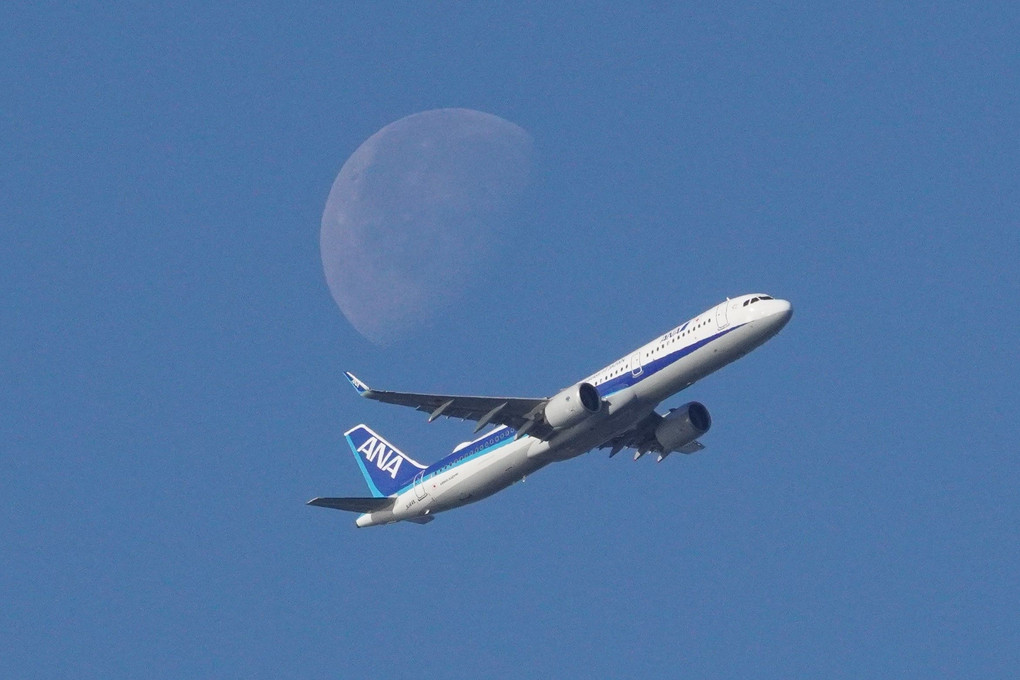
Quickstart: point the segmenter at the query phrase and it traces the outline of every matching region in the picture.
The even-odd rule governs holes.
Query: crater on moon
[[[410,115],[384,127],[363,143],[344,164],[333,184],[321,220],[320,246],[325,274],[332,296],[345,316],[362,335],[377,345],[399,339],[433,318],[457,298],[490,251],[502,217],[527,184],[530,172],[532,139],[522,128],[497,116],[469,109],[438,109]]]

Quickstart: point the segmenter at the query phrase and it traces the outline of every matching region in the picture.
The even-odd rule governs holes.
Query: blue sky
[[[1019,294],[1020,14],[1013,3],[856,5],[845,9],[732,3],[705,10],[664,4],[637,11],[606,3],[497,9],[482,4],[178,5],[9,3],[0,8],[0,220],[0,377],[0,677],[622,677],[1010,677],[1020,665],[1020,526],[1015,303]],[[525,395],[551,394],[726,296],[761,290],[795,303],[794,321],[771,343],[679,396],[705,402],[715,419],[703,453],[655,463],[595,453],[545,470],[495,498],[418,525],[356,530],[350,515],[304,506],[315,495],[362,495],[364,486],[341,431],[364,420],[418,459],[435,460],[471,432],[463,422],[425,424],[421,414],[359,400],[341,378],[345,368],[384,388]],[[534,177],[478,290],[442,322],[391,347],[377,348],[356,334],[329,297],[319,257],[319,221],[331,183],[346,158],[371,134],[402,116],[439,107],[465,107],[496,114],[528,130],[535,142]]]

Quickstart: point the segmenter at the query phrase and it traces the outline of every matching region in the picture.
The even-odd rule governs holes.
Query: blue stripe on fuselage
[[[606,382],[596,386],[600,396],[604,398],[622,390],[637,384],[713,341],[746,324],[739,324],[718,332],[713,335],[654,359],[642,365],[642,372],[637,377],[629,370],[618,376]]]
[[[440,473],[461,465],[469,461],[491,452],[512,442],[516,433],[515,429],[505,426],[494,429],[483,437],[452,453],[426,468],[423,478],[423,481],[435,476]],[[413,483],[403,486],[398,493],[402,493],[413,487]]]

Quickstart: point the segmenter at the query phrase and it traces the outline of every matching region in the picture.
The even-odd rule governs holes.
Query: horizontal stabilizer
[[[371,512],[387,508],[392,506],[395,500],[394,498],[328,498],[318,497],[308,501],[307,504],[316,506],[348,511],[363,513]]]

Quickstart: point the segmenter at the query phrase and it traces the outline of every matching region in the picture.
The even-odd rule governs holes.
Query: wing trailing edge
[[[543,398],[491,397],[399,392],[373,389],[349,371],[344,375],[361,397],[385,403],[413,408],[428,415],[429,423],[440,417],[461,419],[478,423],[477,431],[490,424],[506,426],[540,439],[547,439],[553,435],[553,429],[543,419],[543,410],[549,399]]]

